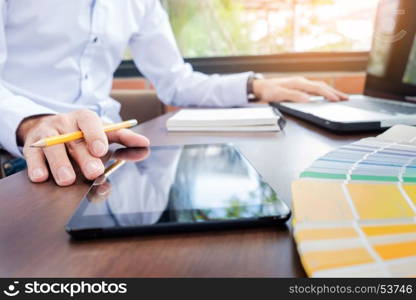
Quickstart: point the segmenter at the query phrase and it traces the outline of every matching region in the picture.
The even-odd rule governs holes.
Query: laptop
[[[334,131],[344,132],[378,130],[390,127],[397,124],[416,125],[416,19],[413,14],[416,10],[416,0],[381,0],[377,12],[375,31],[367,69],[365,89],[364,95],[350,95],[349,101],[335,103],[331,103],[320,97],[312,97],[312,101],[308,103],[272,103],[281,111],[287,113]]]

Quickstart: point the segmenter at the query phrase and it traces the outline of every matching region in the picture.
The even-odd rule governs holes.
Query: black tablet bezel
[[[231,228],[251,227],[255,226],[282,225],[291,217],[291,210],[283,200],[279,200],[284,207],[287,213],[280,215],[274,215],[251,218],[244,218],[228,220],[221,219],[217,220],[190,222],[157,223],[148,225],[115,227],[106,227],[105,224],[101,224],[101,227],[97,226],[97,222],[90,222],[95,218],[103,220],[102,216],[84,216],[83,213],[88,203],[87,202],[86,196],[93,186],[91,186],[81,201],[75,212],[70,219],[66,226],[66,231],[73,237],[79,239],[101,237],[122,236],[140,234],[178,232],[208,230]],[[228,143],[224,144],[206,144],[184,145],[177,146],[199,147],[203,147],[215,145],[225,145],[233,147],[245,161],[249,165],[255,170],[261,180],[269,186],[276,195],[277,193],[264,179],[256,169],[235,145]],[[149,147],[152,149],[174,147],[171,145],[169,146],[163,146]],[[196,210],[188,210],[192,212]],[[96,226],[91,226],[93,224]]]

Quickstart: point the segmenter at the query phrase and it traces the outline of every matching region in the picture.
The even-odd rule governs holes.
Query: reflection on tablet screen
[[[73,227],[125,227],[163,223],[182,223],[249,218],[259,218],[265,216],[276,216],[287,215],[289,211],[285,204],[279,200],[276,194],[270,186],[264,182],[257,172],[240,153],[233,146],[223,144],[203,145],[152,147],[149,153],[137,155],[142,158],[138,161],[127,161],[109,176],[106,181],[93,186],[81,205],[75,217],[71,221]]]

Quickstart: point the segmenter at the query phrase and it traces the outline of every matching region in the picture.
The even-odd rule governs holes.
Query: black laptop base
[[[271,103],[271,106],[275,107],[280,111],[307,121],[314,124],[327,129],[334,132],[340,133],[359,132],[380,131],[383,129],[380,122],[348,122],[350,123],[332,121],[318,117],[312,114],[305,113],[282,105],[279,103]]]

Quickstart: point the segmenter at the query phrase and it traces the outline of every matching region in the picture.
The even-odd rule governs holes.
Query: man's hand
[[[265,102],[279,102],[283,101],[304,102],[310,101],[310,95],[315,95],[322,96],[328,100],[333,102],[344,101],[348,99],[347,95],[333,88],[324,82],[312,81],[302,77],[294,77],[290,78],[259,79],[253,82],[253,92],[260,101]]]
[[[71,113],[54,115],[39,116],[26,119],[22,121],[17,131],[18,142],[23,146],[23,153],[27,161],[29,178],[34,182],[42,182],[47,180],[49,176],[47,165],[48,164],[53,177],[56,183],[61,186],[67,186],[73,184],[76,178],[73,166],[70,161],[69,157],[73,158],[86,178],[92,180],[101,175],[104,171],[104,166],[100,158],[104,156],[108,150],[108,143],[111,142],[122,144],[129,147],[149,147],[149,140],[145,137],[135,133],[131,130],[125,129],[107,133],[104,132],[102,122],[96,113],[89,110],[80,110]],[[78,140],[64,144],[41,148],[34,148],[30,147],[31,144],[43,138],[73,132],[81,129],[84,135],[84,140]]]

